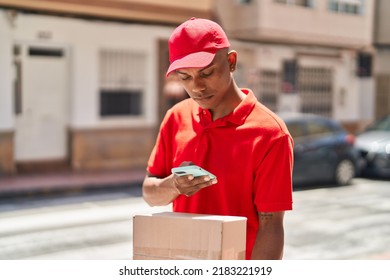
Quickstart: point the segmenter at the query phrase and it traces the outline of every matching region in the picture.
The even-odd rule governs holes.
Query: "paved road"
[[[170,207],[151,208],[141,199],[139,186],[130,190],[116,190],[109,193],[92,193],[56,198],[35,198],[0,202],[0,259],[132,259],[132,219],[133,214],[167,211]],[[294,211],[287,213],[285,223],[286,234],[285,259],[390,259],[390,181],[374,181],[358,178],[352,186],[300,190],[294,192]]]
[[[115,259],[130,259],[132,255],[132,216],[137,213],[149,213],[170,210],[170,207],[163,207],[151,208],[141,199],[139,187],[132,186],[133,190],[126,191],[117,189],[112,193],[103,192],[71,195],[64,197],[21,199],[0,203],[0,259]]]
[[[352,186],[333,188],[323,188],[294,192],[295,210],[286,215],[286,236],[285,259],[315,259],[319,260],[330,259],[390,259],[390,181],[375,181],[357,178]]]

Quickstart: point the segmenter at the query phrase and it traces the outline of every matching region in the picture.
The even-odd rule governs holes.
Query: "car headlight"
[[[388,144],[387,144],[385,148],[385,152],[390,155],[390,143]]]

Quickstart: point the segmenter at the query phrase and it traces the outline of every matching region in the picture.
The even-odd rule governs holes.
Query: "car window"
[[[309,121],[307,124],[308,135],[313,135],[313,136],[329,134],[333,133],[333,129],[324,122],[314,121]]]
[[[303,125],[299,122],[289,122],[291,123],[286,123],[286,124],[291,135],[293,139],[299,137],[301,137],[305,135]]]
[[[390,116],[388,116],[382,119],[381,119],[370,126],[369,127],[367,130],[375,130],[390,131]]]

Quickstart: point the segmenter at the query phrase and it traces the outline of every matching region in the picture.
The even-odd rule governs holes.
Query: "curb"
[[[41,174],[0,177],[0,199],[37,196],[42,195],[56,195],[78,193],[111,189],[120,189],[124,190],[127,188],[137,186],[141,186],[145,175],[145,170],[136,170],[130,171],[126,171],[95,172],[89,172],[81,173],[75,172],[52,174]]]

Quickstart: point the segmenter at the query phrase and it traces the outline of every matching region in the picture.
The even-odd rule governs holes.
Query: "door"
[[[159,106],[159,123],[161,123],[168,109],[177,103],[189,97],[185,90],[180,84],[176,75],[172,75],[165,77],[166,72],[169,66],[169,55],[168,42],[165,40],[160,40],[159,43]]]
[[[15,132],[15,159],[16,163],[53,162],[66,161],[68,157],[67,140],[68,102],[69,73],[68,72],[68,53],[65,47],[41,46],[23,44],[15,45],[15,64],[16,70],[15,89],[15,111],[16,115]]]
[[[389,114],[390,110],[390,75],[388,74],[378,74],[376,77],[376,101],[375,106],[376,110],[375,115],[375,119],[379,119]]]

